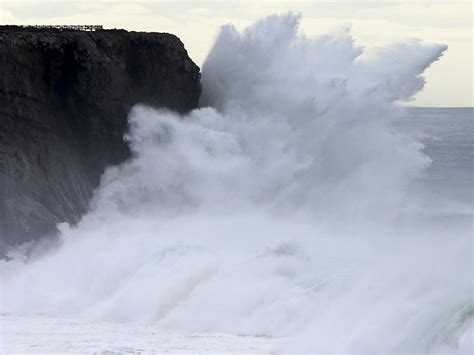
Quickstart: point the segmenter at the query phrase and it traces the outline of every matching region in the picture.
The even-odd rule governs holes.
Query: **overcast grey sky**
[[[243,28],[263,16],[290,11],[301,13],[303,17],[299,30],[309,36],[321,34],[349,26],[357,43],[365,46],[368,50],[414,37],[428,42],[448,44],[449,48],[445,55],[426,72],[427,85],[411,104],[419,106],[473,106],[473,1],[431,1],[425,0],[403,1],[361,1],[357,0],[321,1],[262,1],[184,1],[130,0],[118,1],[106,0],[64,1],[38,0],[0,0],[0,23],[5,24],[102,24],[106,27],[145,31],[168,32],[178,35],[184,43],[190,55],[197,64],[201,65],[215,38],[219,27],[224,24],[233,23],[239,28]]]

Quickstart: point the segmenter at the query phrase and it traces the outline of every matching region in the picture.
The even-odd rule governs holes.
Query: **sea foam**
[[[299,16],[290,14],[265,18],[239,33],[231,24],[223,27],[202,69],[202,107],[184,116],[139,105],[129,114],[130,129],[125,138],[134,154],[130,160],[106,171],[92,201],[90,211],[75,227],[61,223],[61,243],[47,251],[36,251],[26,259],[20,255],[2,265],[2,313],[44,313],[55,316],[146,324],[194,332],[216,332],[281,338],[275,351],[364,352],[466,351],[471,345],[466,334],[472,330],[472,281],[467,272],[471,260],[470,235],[442,235],[428,225],[415,228],[403,224],[403,210],[412,202],[406,188],[422,174],[431,161],[422,151],[423,145],[415,138],[395,130],[391,123],[401,114],[394,102],[408,100],[424,86],[423,71],[442,55],[447,46],[410,41],[379,50],[367,57],[347,31],[309,39],[298,32]]]

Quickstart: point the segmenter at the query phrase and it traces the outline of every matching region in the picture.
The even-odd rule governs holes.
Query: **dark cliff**
[[[146,33],[111,30],[89,32],[26,28],[11,26],[0,26],[0,255],[10,246],[36,239],[40,236],[53,233],[58,222],[76,222],[87,209],[89,200],[106,166],[123,162],[131,154],[122,139],[127,127],[127,113],[134,104],[141,103],[185,112],[197,107],[200,93],[199,69],[190,59],[180,40],[174,35],[163,33]]]

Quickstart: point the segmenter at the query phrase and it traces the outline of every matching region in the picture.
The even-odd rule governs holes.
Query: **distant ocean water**
[[[429,108],[413,107],[407,109],[405,117],[399,121],[400,127],[404,130],[420,135],[420,140],[425,146],[423,152],[431,158],[432,162],[423,176],[415,182],[414,189],[423,195],[426,204],[435,212],[454,215],[459,214],[472,216],[474,191],[473,175],[474,161],[474,108],[470,107],[464,108]]]

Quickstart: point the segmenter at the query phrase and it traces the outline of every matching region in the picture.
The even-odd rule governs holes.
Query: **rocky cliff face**
[[[199,69],[189,58],[180,40],[173,35],[162,33],[142,33],[113,30],[89,32],[25,28],[10,26],[0,26],[0,255],[10,246],[36,239],[42,235],[54,233],[56,224],[63,221],[76,222],[88,207],[88,202],[106,166],[123,162],[130,154],[123,138],[127,125],[127,112],[137,102],[184,112],[197,107],[200,93]]]

